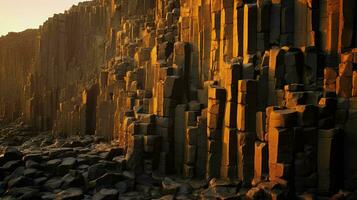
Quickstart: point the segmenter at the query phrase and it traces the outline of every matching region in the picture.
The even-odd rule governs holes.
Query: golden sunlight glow
[[[69,9],[72,5],[85,0],[0,0],[0,36],[5,35],[9,32],[20,32],[26,29],[33,28],[38,28],[41,24],[47,20],[47,18],[52,16],[56,13],[61,13]]]

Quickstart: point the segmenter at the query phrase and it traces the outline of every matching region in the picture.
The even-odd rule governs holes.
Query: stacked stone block
[[[176,106],[175,111],[174,133],[175,134],[174,138],[175,144],[175,162],[174,160],[175,165],[175,169],[176,173],[181,174],[183,173],[184,153],[186,128],[185,119],[185,113],[187,105],[185,104],[180,104]]]
[[[344,139],[343,143],[344,149],[344,186],[349,190],[354,190],[356,187],[356,180],[355,176],[357,167],[356,163],[354,159],[350,159],[352,155],[356,152],[356,130],[355,132],[356,124],[356,116],[357,112],[356,107],[356,101],[353,96],[350,101],[350,107],[348,110],[348,117],[345,124],[343,125],[344,131]]]
[[[234,0],[233,19],[233,57],[243,56],[243,35],[244,17],[244,2],[240,0]]]
[[[237,144],[238,134],[237,124],[237,120],[238,92],[238,82],[241,78],[243,72],[241,63],[227,63],[224,69],[224,76],[227,79],[223,79],[226,90],[227,96],[225,105],[224,128],[223,126],[222,151],[221,176],[227,178],[237,178]]]
[[[270,31],[269,29],[270,34],[269,39],[270,44],[277,45],[281,44],[280,43],[280,39],[281,29],[280,30],[281,24],[281,12],[282,8],[281,1],[272,1],[270,17]]]
[[[221,29],[221,25],[220,27],[221,21],[221,17],[220,4],[219,6],[220,1],[213,1],[218,3],[214,4],[211,3],[211,29],[212,27],[211,34],[211,42],[210,65],[210,69],[209,73],[211,78],[215,77],[217,72],[218,72],[220,64],[220,46],[221,40],[220,42]]]
[[[221,8],[220,13],[221,11],[220,24],[220,33],[219,37],[220,41],[220,51],[219,49],[220,54],[219,56],[220,66],[224,65],[224,62],[230,61],[232,57],[233,53],[233,17],[234,1],[221,1]]]
[[[271,110],[269,117],[268,146],[269,150],[269,180],[277,182],[287,187],[291,187],[293,183],[293,170],[294,140],[294,136],[296,129],[294,128],[297,124],[297,112],[293,110],[289,109],[279,109],[277,110]]]
[[[294,155],[295,155],[294,162],[294,179],[295,191],[301,193],[304,191],[312,189],[317,187],[317,172],[318,132],[318,107],[314,105],[311,104],[307,105],[298,105],[294,108],[297,113],[298,128],[295,128]]]
[[[340,184],[342,184],[341,179],[341,172],[342,168],[341,163],[343,162],[341,157],[337,156],[342,153],[341,151],[342,147],[340,130],[337,127],[332,129],[328,129],[326,130],[320,129],[318,133],[318,159],[319,157],[318,164],[318,191],[323,194],[330,194],[336,191]]]
[[[284,76],[285,84],[296,84],[303,83],[302,76],[303,78],[304,62],[304,56],[301,51],[300,49],[296,49],[290,48],[286,53],[284,56],[285,71]]]
[[[325,93],[335,93],[336,91],[336,81],[337,75],[336,70],[330,67],[326,67],[324,70],[324,89]]]
[[[197,117],[198,134],[197,137],[197,151],[196,155],[195,172],[195,177],[202,179],[205,178],[206,174],[207,153],[207,147],[208,149],[207,142],[208,144],[207,137],[207,109],[205,109],[201,111],[201,115]]]
[[[352,92],[350,98],[339,98],[340,102],[338,101],[338,107],[344,106],[343,109],[338,109],[336,112],[336,123],[339,122],[340,126],[344,128],[344,156],[345,154],[344,161],[344,186],[350,190],[354,190],[356,188],[355,184],[356,182],[355,173],[357,166],[354,160],[348,158],[355,152],[356,142],[355,126],[356,122],[356,111],[357,105],[355,88],[356,84],[356,76],[357,74],[355,70],[355,58],[354,60],[355,55],[354,50],[341,54],[341,65],[352,66],[352,80]],[[341,115],[337,115],[337,111],[340,111]],[[342,110],[344,111],[342,117],[340,117],[342,114]],[[337,120],[341,118],[343,120]]]
[[[198,169],[205,169],[205,162],[201,163],[198,161],[205,161],[205,156],[204,151],[206,139],[205,134],[202,130],[204,124],[203,120],[205,116],[201,116],[201,111],[201,107],[200,103],[194,101],[188,102],[188,111],[185,112],[185,124],[184,147],[184,160],[183,173],[185,177],[193,178],[193,177],[197,176],[196,173],[199,172]],[[200,172],[202,178],[203,172]]]
[[[353,72],[352,67],[353,69],[352,62],[352,55],[347,53],[348,54],[341,55],[341,63],[339,64],[338,71],[338,75],[336,79],[336,92],[339,97],[349,98],[352,94],[352,78]]]
[[[257,48],[257,5],[255,4],[245,4],[244,9],[244,13],[243,34],[243,52],[244,58],[248,56],[248,54],[253,54],[256,52]]]
[[[222,131],[224,119],[225,106],[226,98],[226,90],[221,87],[212,85],[208,89],[208,96],[207,121],[207,134],[208,142],[207,148],[208,150],[206,172],[206,178],[208,179],[220,177],[220,170],[222,150]]]
[[[256,123],[257,101],[257,81],[244,79],[245,80],[239,80],[238,85],[238,107],[237,111],[238,113],[237,118],[238,140],[238,178],[243,181],[243,185],[250,185],[254,175],[254,153],[255,147],[254,143],[256,139]]]
[[[269,48],[270,40],[269,42],[270,36],[270,31],[269,33],[270,27],[270,23],[271,1],[263,0],[259,0],[261,1],[257,1],[257,50],[263,52]]]
[[[278,105],[277,99],[276,96],[276,89],[282,89],[285,83],[284,81],[285,67],[284,58],[285,54],[285,50],[281,49],[278,47],[274,47],[270,49],[269,58],[269,63],[268,84],[268,92],[269,90],[268,97],[268,105]]]
[[[159,77],[160,81],[157,83],[153,98],[153,102],[154,104],[153,108],[154,112],[157,116],[157,134],[162,137],[162,149],[163,151],[161,157],[161,171],[164,173],[168,172],[173,169],[173,165],[174,161],[173,157],[174,155],[174,143],[175,135],[173,130],[174,126],[175,112],[176,105],[180,102],[180,98],[182,94],[181,84],[179,76],[172,76],[172,72],[169,72],[171,68],[161,68],[159,72]]]
[[[321,74],[322,76],[323,70],[319,68],[319,58],[320,54],[315,46],[308,46],[303,48],[302,49],[302,50],[304,54],[304,63],[303,78],[304,88],[310,90],[315,90],[319,86],[317,82],[320,75]]]

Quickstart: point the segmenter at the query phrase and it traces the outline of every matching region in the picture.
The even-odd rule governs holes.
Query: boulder
[[[247,199],[252,200],[265,199],[269,199],[269,197],[264,191],[264,190],[257,187],[253,187],[255,188],[251,188],[246,194]]]
[[[51,191],[58,189],[61,187],[62,183],[63,182],[61,177],[54,177],[52,178],[48,180],[47,180],[43,186],[46,190]]]
[[[163,193],[166,194],[176,194],[177,191],[180,186],[180,184],[176,182],[169,178],[165,177],[163,181],[162,180],[162,185]]]
[[[76,165],[76,159],[73,157],[66,157],[68,158],[64,158],[59,166],[58,166],[56,171],[59,176],[60,174],[60,176],[64,175],[71,169]]]
[[[46,184],[44,183],[48,180],[47,177],[39,177],[35,179],[34,180],[34,185],[36,186],[40,186],[44,184]]]
[[[56,195],[56,200],[82,200],[84,197],[82,189],[78,188],[69,188],[60,192]]]
[[[47,192],[46,193],[42,193],[41,195],[41,199],[44,200],[51,200],[56,199],[56,194],[51,193]]]
[[[46,162],[46,169],[51,170],[55,170],[60,163],[61,165],[62,160],[60,159],[53,159]]]
[[[67,154],[68,156],[68,152],[73,152],[73,149],[71,148],[55,148],[57,149],[52,149],[50,150],[48,155],[50,158],[51,159],[59,158],[62,157],[66,157],[63,155]]]
[[[38,188],[37,187],[27,186],[25,187],[16,187],[11,189],[6,192],[6,195],[10,196],[10,198],[3,198],[6,199],[24,199],[22,200],[29,199],[40,199],[40,192]]]
[[[124,154],[122,153],[124,152],[122,148],[111,148],[107,154],[105,156],[105,160],[111,161],[113,158]]]
[[[8,182],[11,179],[13,179],[23,175],[25,168],[22,166],[17,167],[15,170],[12,171],[9,171],[10,175],[9,175],[4,178],[4,182]]]
[[[63,182],[61,187],[64,189],[72,187],[80,187],[84,186],[84,178],[82,174],[75,171],[71,172],[73,173],[69,173],[65,175],[62,179]]]
[[[95,193],[92,199],[93,200],[109,200],[116,199],[118,198],[118,194],[119,194],[117,190],[115,189],[107,189],[103,188],[105,189],[101,189],[99,192]]]
[[[93,165],[88,168],[88,178],[89,180],[93,180],[98,178],[106,173],[107,171],[105,167],[105,164],[103,163],[98,163]]]
[[[124,175],[117,173],[105,173],[105,174],[98,178],[93,181],[92,182],[92,183],[95,187],[97,191],[103,188],[109,188],[118,183],[119,182],[127,180],[127,176],[126,178]]]
[[[19,177],[9,180],[8,184],[8,188],[23,187],[27,186],[31,186],[33,183],[31,179],[24,176],[19,176]]]
[[[4,164],[0,169],[1,172],[2,170],[5,171],[10,172],[23,165],[23,162],[20,160],[11,160],[13,161],[9,161]]]
[[[13,147],[7,147],[4,152],[4,162],[12,161],[17,160],[22,160],[23,155],[22,152],[20,152],[17,148]]]
[[[25,163],[26,168],[28,168],[41,169],[42,167],[38,162],[31,160],[27,160]]]
[[[33,161],[39,163],[43,161],[43,158],[41,154],[39,153],[35,153],[31,154],[28,154],[23,157],[23,159],[25,162],[29,161]]]
[[[41,175],[42,173],[43,172],[33,168],[28,168],[24,170],[23,175],[30,178],[35,178]]]

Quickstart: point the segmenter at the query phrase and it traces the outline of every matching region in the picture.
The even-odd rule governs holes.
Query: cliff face
[[[354,71],[356,60],[356,15],[352,12],[356,7],[355,0],[272,0],[245,1],[237,0],[180,0],[96,0],[82,3],[63,14],[56,15],[44,23],[40,29],[6,36],[0,39],[0,117],[10,121],[20,117],[27,124],[37,129],[50,130],[57,136],[95,134],[109,140],[118,139],[121,148],[125,149],[128,168],[143,171],[142,163],[150,165],[152,169],[167,173],[175,172],[190,177],[208,178],[219,177],[240,179],[245,186],[254,185],[266,180],[286,186],[300,192],[316,188],[323,193],[336,191],[344,180],[344,187],[355,189],[353,174],[357,174],[356,166],[349,159],[345,160],[345,180],[341,179],[339,168],[339,153],[347,156],[354,151],[357,75]],[[340,136],[343,132],[348,143],[343,150]]]
[[[6,119],[12,121],[19,117],[25,109],[26,98],[23,89],[24,86],[27,82],[27,76],[34,70],[37,59],[39,47],[39,30],[28,30],[21,33],[10,33],[5,37],[0,37],[0,100],[1,104],[0,113],[0,118]]]
[[[103,65],[106,61],[106,56],[111,54],[110,43],[111,29],[110,20],[114,14],[112,2],[95,2],[83,3],[78,6],[72,7],[69,11],[64,14],[56,15],[45,23],[41,28],[41,34],[39,60],[38,68],[36,68],[34,86],[39,89],[33,93],[33,97],[28,104],[35,112],[25,114],[34,126],[46,129],[54,127],[62,133],[67,132],[77,134],[80,129],[80,112],[83,112],[79,102],[82,102],[82,93],[85,89],[95,84],[97,75]],[[64,121],[74,123],[68,124],[63,124]]]

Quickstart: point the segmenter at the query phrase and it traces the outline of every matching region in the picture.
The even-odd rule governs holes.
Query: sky
[[[85,0],[0,0],[0,36],[5,35],[9,32],[20,32],[27,29],[32,28],[37,28],[44,22],[55,13],[62,13],[66,10],[68,10],[72,5]]]

